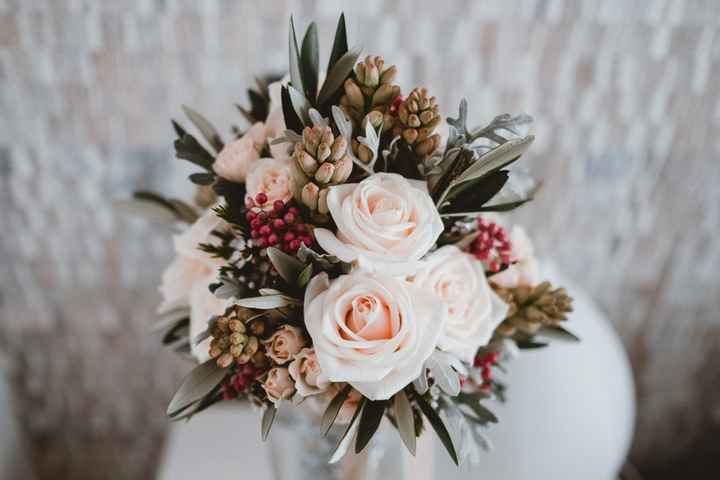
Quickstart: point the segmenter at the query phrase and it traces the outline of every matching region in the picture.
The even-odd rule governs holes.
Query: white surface
[[[501,422],[488,430],[487,436],[495,446],[494,451],[485,455],[480,466],[473,469],[454,466],[440,444],[435,438],[435,477],[445,480],[479,478],[510,480],[612,480],[620,469],[630,446],[635,416],[634,390],[630,368],[618,337],[591,301],[579,289],[568,288],[577,301],[569,328],[582,338],[582,344],[554,343],[550,348],[525,352],[511,364],[506,379],[509,387],[507,404],[491,405]],[[254,412],[230,407],[221,407],[205,412],[188,422],[174,425],[159,478],[170,480],[209,478],[216,480],[246,478],[260,480],[272,478],[267,451],[259,440],[259,419]],[[274,428],[271,435],[282,434],[282,430]]]

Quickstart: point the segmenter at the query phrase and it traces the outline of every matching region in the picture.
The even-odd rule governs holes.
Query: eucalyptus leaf
[[[480,398],[466,393],[460,393],[457,397],[457,401],[469,407],[474,412],[478,419],[485,423],[498,423],[498,417],[491,411],[480,403]]]
[[[270,295],[268,296],[252,297],[240,299],[235,302],[238,305],[247,308],[252,308],[266,310],[284,307],[287,306],[301,304],[298,300],[282,295]]]
[[[152,325],[151,332],[159,332],[165,330],[181,321],[188,319],[190,314],[190,311],[188,307],[182,307],[173,309],[162,314],[157,322]]]
[[[328,65],[326,71],[330,71],[338,60],[340,58],[348,51],[347,32],[344,13],[341,13],[340,17],[339,17],[333,43],[333,45],[329,59]]]
[[[561,326],[547,326],[540,329],[537,333],[538,335],[548,339],[573,342],[574,343],[582,341],[578,336],[571,332]]]
[[[309,110],[311,106],[310,103],[306,97],[292,86],[288,86],[288,91],[291,102],[294,110],[298,117],[304,125],[310,125],[311,123],[309,114]]]
[[[413,456],[416,454],[416,442],[414,416],[411,405],[404,391],[402,390],[395,394],[393,401],[393,407],[398,431],[403,442]]]
[[[312,22],[306,31],[302,44],[300,62],[300,71],[304,87],[303,91],[308,99],[315,100],[317,93],[319,70],[319,43],[316,23]]]
[[[356,420],[362,411],[365,403],[365,398],[363,397],[360,401],[352,418],[341,434],[337,445],[329,461],[332,464],[338,462],[344,455],[350,447],[355,432],[359,424]]]
[[[177,391],[173,397],[167,409],[167,416],[173,416],[180,412],[188,406],[202,398],[225,379],[227,371],[219,367],[214,359],[210,359],[204,363],[194,368],[185,378]]]
[[[304,128],[304,124],[301,118],[296,111],[292,102],[288,86],[281,86],[281,97],[282,109],[285,123],[287,128],[297,134],[301,134]]]
[[[122,199],[113,202],[113,207],[119,212],[134,216],[142,216],[147,220],[157,224],[174,225],[178,218],[177,213],[158,204],[146,201],[134,199]]]
[[[189,176],[189,180],[193,183],[197,185],[205,186],[210,185],[214,182],[216,176],[212,173],[207,172],[203,172],[199,173],[194,173]]]
[[[312,277],[313,271],[313,264],[308,264],[300,273],[297,279],[297,283],[300,288],[304,288],[309,282]]]
[[[439,208],[443,215],[469,215],[475,212],[481,211],[482,206],[494,197],[503,187],[508,180],[509,176],[508,172],[504,170],[499,170],[478,179],[472,182],[465,182],[449,192],[444,203]],[[458,189],[462,191],[457,192]]]
[[[360,47],[356,47],[342,55],[328,73],[318,96],[318,104],[322,105],[340,88],[351,73],[361,52]]]
[[[277,412],[277,408],[273,405],[267,405],[264,411],[261,422],[261,437],[263,441],[267,440],[269,433],[274,421]]]
[[[184,221],[188,223],[194,223],[198,218],[198,214],[195,208],[181,200],[175,199],[169,199],[168,201],[170,202],[177,213],[179,219]]]
[[[518,349],[537,349],[547,347],[549,343],[543,342],[539,342],[529,339],[524,340],[517,340],[516,342]]]
[[[305,266],[302,262],[295,257],[288,254],[274,247],[267,247],[267,253],[268,257],[282,278],[290,285],[294,285]]]
[[[358,428],[355,447],[355,453],[358,454],[365,448],[379,427],[383,417],[387,403],[386,401],[375,401],[367,400],[365,404]]]
[[[290,81],[293,87],[300,91],[304,92],[305,90],[302,80],[302,76],[300,68],[300,53],[298,48],[297,39],[295,31],[294,20],[291,14],[290,20],[289,37],[289,69]]]
[[[327,435],[335,421],[342,406],[347,399],[352,388],[350,384],[347,384],[337,393],[329,403],[325,411],[321,420],[321,431],[323,435]]]
[[[171,119],[171,123],[176,134],[178,138],[182,138],[188,132],[176,121]]]
[[[184,105],[183,104],[182,108],[187,117],[191,121],[217,153],[218,153],[224,148],[224,143],[216,129],[203,115]]]
[[[429,370],[437,386],[448,395],[455,396],[460,392],[460,379],[458,373],[454,370],[450,364],[446,362],[442,356],[433,354],[426,360],[425,365]]]
[[[485,176],[506,166],[513,162],[526,152],[534,140],[534,136],[531,135],[526,137],[517,139],[513,139],[506,142],[483,155],[469,166],[455,181],[457,183],[465,182]]]
[[[416,394],[415,398],[418,405],[423,413],[430,423],[453,461],[457,465],[459,465],[458,455],[452,439],[446,427],[438,414],[422,396]]]
[[[186,133],[182,138],[175,140],[174,145],[176,157],[179,159],[183,159],[195,164],[211,172],[213,171],[212,166],[214,162],[213,156],[191,135]]]

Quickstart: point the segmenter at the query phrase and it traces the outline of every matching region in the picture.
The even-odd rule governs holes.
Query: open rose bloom
[[[260,82],[249,109],[241,109],[248,123],[226,140],[201,114],[185,109],[198,135],[177,123],[176,155],[201,169],[190,177],[206,201],[194,205],[142,191],[136,198],[175,215],[183,231],[174,238],[175,258],[162,276],[159,330],[166,346],[199,361],[167,408],[169,417],[186,418],[220,401],[246,401],[263,408],[263,435],[267,435],[277,409],[292,409],[305,402],[314,407],[325,432],[337,423],[347,435],[333,458],[339,458],[354,440],[356,452],[364,448],[385,415],[413,454],[419,432],[435,430],[455,462],[477,457],[474,432],[497,420],[482,403],[507,389],[496,376],[519,348],[545,346],[549,339],[575,339],[563,326],[572,303],[565,291],[542,280],[529,234],[498,215],[530,201],[535,190],[512,187],[512,164],[526,152],[535,137],[526,134],[529,116],[502,115],[482,130],[467,126],[467,105],[463,100],[458,118],[445,118],[437,101],[425,88],[403,89],[394,83],[398,69],[377,55],[361,56],[345,47],[343,18],[325,80],[305,43],[318,41],[311,28],[300,50],[290,46],[299,67],[279,82]]]

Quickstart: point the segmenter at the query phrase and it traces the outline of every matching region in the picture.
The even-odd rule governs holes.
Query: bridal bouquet
[[[290,20],[288,77],[262,80],[249,92],[250,108],[237,107],[250,124],[246,131],[234,126],[227,142],[202,114],[183,108],[198,137],[174,121],[176,156],[201,168],[188,178],[199,187],[193,205],[148,192],[136,192],[134,199],[189,225],[174,239],[175,259],[163,274],[159,329],[167,346],[200,362],[185,379],[166,410],[172,419],[188,418],[219,402],[244,400],[262,408],[261,435],[266,439],[278,409],[308,406],[320,417],[318,435],[339,431],[335,461],[351,447],[360,453],[386,416],[413,455],[417,437],[430,426],[455,462],[478,458],[479,449],[489,446],[482,429],[498,419],[483,403],[492,396],[503,400],[506,387],[495,376],[520,349],[545,347],[549,339],[577,339],[562,326],[572,305],[565,291],[541,280],[530,239],[521,227],[508,225],[499,215],[529,202],[539,185],[522,172],[508,169],[532,144],[529,116],[500,115],[483,128],[468,128],[466,101],[461,102],[457,118],[443,118],[438,100],[423,87],[407,91],[395,83],[397,69],[379,56],[360,57],[360,49],[348,49],[344,16],[340,17],[325,74],[321,71],[316,24],[311,24],[299,44]]]

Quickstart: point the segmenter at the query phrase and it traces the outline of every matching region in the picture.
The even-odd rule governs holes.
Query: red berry
[[[266,194],[261,192],[255,196],[255,200],[257,204],[262,205],[266,203],[268,199]]]
[[[266,248],[268,242],[266,237],[261,237],[256,240],[256,243],[259,248]]]
[[[260,227],[259,232],[261,235],[266,236],[273,232],[272,231],[270,227],[271,226],[265,225],[264,225]]]
[[[295,239],[295,234],[294,234],[291,232],[287,232],[283,237],[283,241],[286,242],[290,242]]]
[[[281,200],[276,200],[273,204],[273,209],[274,211],[279,213],[280,212],[284,209],[285,205],[283,201]]]
[[[284,230],[286,226],[284,221],[283,220],[278,218],[273,221],[273,228],[276,230]]]
[[[255,229],[253,229],[250,234],[251,238],[253,239],[257,239],[260,235],[259,231]]]
[[[299,248],[301,243],[300,240],[297,239],[290,241],[289,246],[290,250],[294,252],[298,250]]]
[[[254,229],[258,229],[262,224],[262,222],[260,218],[256,217],[250,223],[251,228]]]
[[[308,236],[306,236],[302,238],[302,243],[304,243],[308,247],[312,245],[313,241],[312,237]]]
[[[306,228],[305,224],[296,224],[294,227],[294,231],[299,234],[305,233],[306,229]]]
[[[274,234],[269,235],[268,240],[268,242],[270,246],[274,246],[277,245],[279,240],[277,235],[273,233]]]
[[[300,210],[296,207],[290,207],[288,210],[288,212],[293,214],[293,215],[297,216],[300,214]]]
[[[267,220],[267,213],[262,211],[257,214],[257,218],[263,223]]]
[[[291,212],[289,212],[285,214],[283,218],[287,224],[291,224],[295,222],[296,218],[296,215]]]
[[[251,211],[247,211],[245,216],[247,221],[251,221],[256,218],[257,214],[255,212]]]

